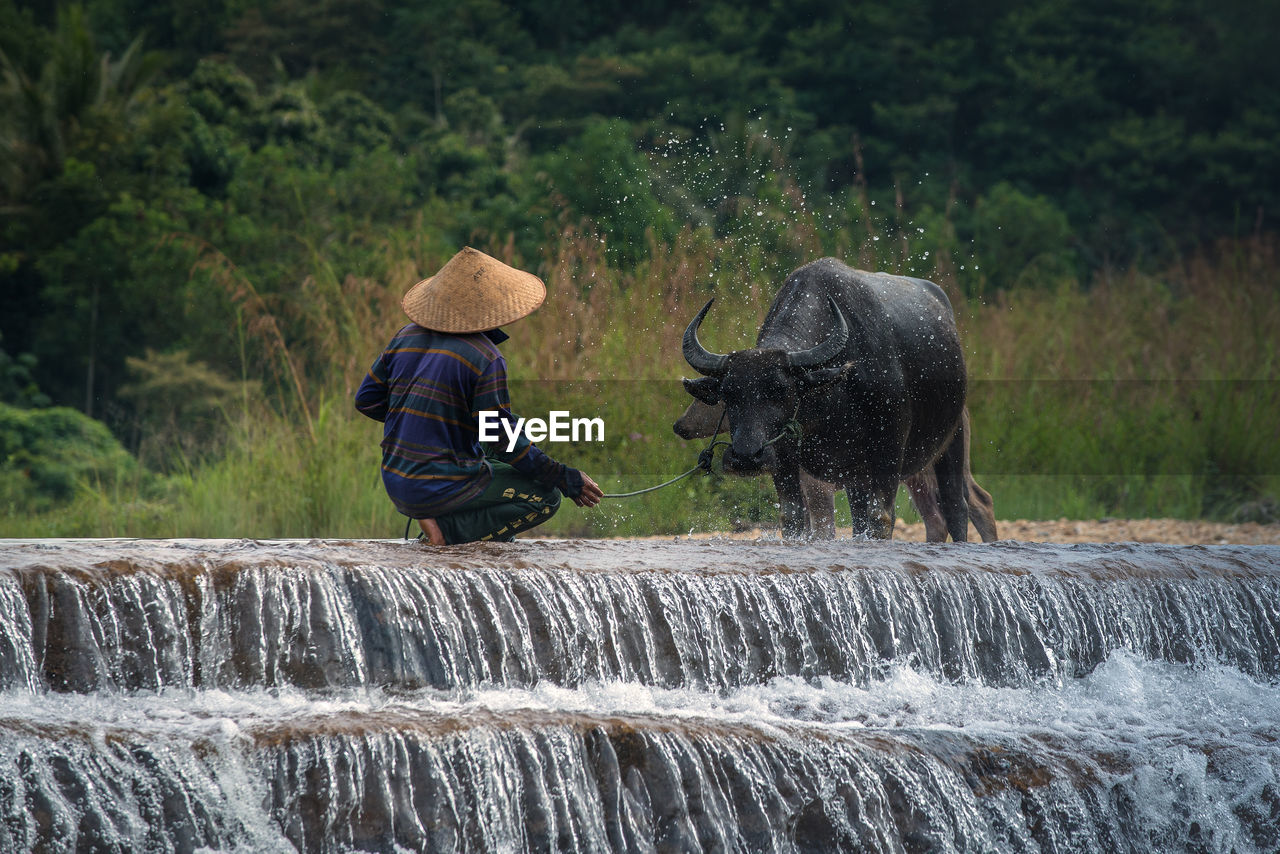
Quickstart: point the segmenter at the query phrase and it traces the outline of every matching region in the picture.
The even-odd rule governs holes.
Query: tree
[[[26,408],[48,406],[51,400],[39,390],[34,374],[34,370],[38,360],[31,353],[21,353],[13,357],[4,349],[0,347],[0,402]]]
[[[646,231],[651,229],[662,239],[669,239],[674,233],[669,211],[663,208],[654,196],[650,169],[632,142],[628,125],[620,120],[596,120],[575,140],[547,158],[546,165],[552,191],[563,196],[576,211],[592,219],[599,228],[610,252],[624,264],[634,264],[647,250]]]
[[[118,60],[96,51],[85,13],[78,4],[59,9],[56,27],[52,35],[50,54],[37,71],[26,68],[6,53],[0,51],[0,115],[4,115],[0,129],[0,151],[5,152],[8,166],[0,178],[0,206],[11,210],[20,207],[33,187],[41,181],[60,174],[74,139],[89,123],[128,113],[159,68],[159,55],[144,53],[142,36],[135,38]]]

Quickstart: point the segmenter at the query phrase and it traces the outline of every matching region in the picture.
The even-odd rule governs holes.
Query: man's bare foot
[[[418,519],[420,527],[427,538],[432,545],[442,546],[446,544],[444,536],[437,522],[432,518]]]

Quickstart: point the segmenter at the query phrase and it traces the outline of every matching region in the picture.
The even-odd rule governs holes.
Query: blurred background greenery
[[[688,469],[703,443],[678,441],[669,426],[684,408],[679,333],[704,300],[719,295],[705,338],[722,351],[748,346],[775,290],[792,268],[820,256],[939,281],[956,304],[970,361],[974,475],[994,494],[998,517],[1172,516],[1274,521],[1280,486],[1280,393],[1276,379],[1280,302],[1275,213],[1280,204],[1280,6],[1233,0],[834,3],[277,0],[0,2],[0,536],[397,536],[402,529],[377,476],[380,426],[353,413],[351,393],[399,324],[398,296],[467,243],[543,276],[549,302],[509,331],[516,411],[533,416],[554,408],[606,419],[606,442],[551,448],[618,491],[648,485]],[[769,483],[708,477],[588,513],[568,506],[544,531],[596,537],[750,526],[776,517]]]

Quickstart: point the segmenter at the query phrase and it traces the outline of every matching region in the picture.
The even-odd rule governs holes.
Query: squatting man
[[[381,475],[388,495],[398,511],[418,522],[427,539],[434,545],[513,539],[515,534],[548,520],[558,509],[563,494],[585,508],[597,506],[604,494],[593,478],[550,457],[528,438],[529,424],[511,414],[505,359],[497,347],[509,337],[499,328],[528,316],[544,302],[547,291],[542,280],[469,247],[456,254],[437,274],[414,285],[402,300],[402,309],[412,322],[399,330],[373,364],[354,397],[357,410],[384,424]],[[508,441],[494,441],[487,454],[482,444],[480,414],[485,413],[486,436],[496,440],[492,427],[500,426]],[[585,425],[589,432],[598,424],[602,439],[603,423],[595,418]]]

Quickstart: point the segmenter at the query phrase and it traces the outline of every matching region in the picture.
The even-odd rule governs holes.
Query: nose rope
[[[720,446],[729,447],[732,443],[716,439],[728,410],[722,410],[722,414],[712,435],[712,440],[699,455],[697,465],[684,473],[666,482],[643,489],[625,493],[604,493],[603,498],[628,498],[655,491],[680,481],[700,470],[705,474],[711,474],[715,449]],[[799,402],[791,419],[785,423],[780,433],[766,442],[762,447],[769,447],[786,438],[792,438],[799,444],[803,435],[803,428],[798,419]]]
[[[803,427],[798,420],[799,401],[792,418],[785,423],[780,433],[771,439],[764,443],[762,447],[768,447],[785,438],[792,438],[798,443],[802,440],[803,434]]]
[[[710,444],[699,453],[697,465],[682,474],[663,483],[635,491],[623,493],[604,493],[602,498],[628,498],[655,491],[680,481],[701,470],[704,474],[711,474],[715,448],[721,445],[727,446],[731,443],[716,439],[724,420],[727,411],[722,409],[721,417],[712,433]]]

